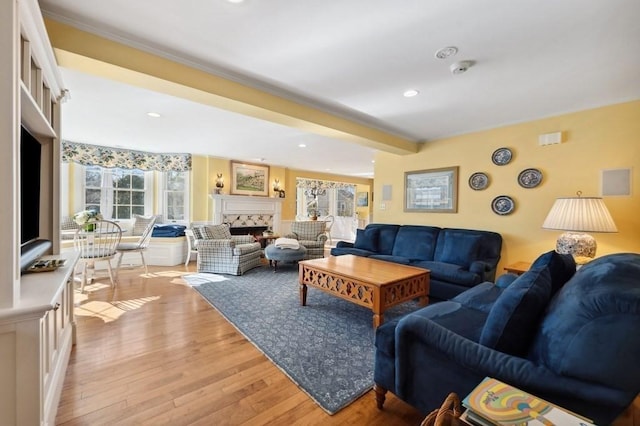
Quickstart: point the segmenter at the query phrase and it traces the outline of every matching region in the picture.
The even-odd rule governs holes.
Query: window
[[[176,222],[186,222],[188,219],[189,172],[168,171],[163,173],[164,177],[164,189],[163,206],[162,210],[167,221]]]
[[[133,214],[144,215],[148,197],[147,188],[151,186],[147,182],[146,173],[142,171],[117,168],[110,169],[97,166],[86,166],[84,177],[84,199],[85,209],[97,210],[101,212],[104,217],[116,220],[131,219]]]

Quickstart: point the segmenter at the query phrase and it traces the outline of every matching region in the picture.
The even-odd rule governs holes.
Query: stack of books
[[[471,425],[480,426],[531,425],[552,426],[594,426],[591,421],[516,388],[492,378],[486,377],[462,402],[463,406],[467,409],[461,418]]]

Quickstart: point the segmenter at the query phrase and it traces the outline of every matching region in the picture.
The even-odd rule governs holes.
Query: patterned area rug
[[[184,277],[198,292],[319,405],[330,414],[334,414],[370,390],[373,385],[374,345],[375,333],[372,326],[372,311],[327,294],[315,288],[308,288],[307,306],[300,307],[297,266],[285,264],[277,273],[266,267],[256,268],[239,277],[224,276],[205,274]],[[410,302],[394,307],[385,313],[385,322],[419,308],[416,302]],[[207,275],[211,276],[211,282],[206,282]]]

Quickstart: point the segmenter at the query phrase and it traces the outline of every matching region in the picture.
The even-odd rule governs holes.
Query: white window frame
[[[83,210],[86,204],[85,195],[86,166],[78,164],[75,164],[79,170],[79,173],[75,173],[74,184],[74,205],[74,213]],[[152,189],[154,186],[154,176],[152,171],[144,171],[145,186],[144,207],[144,215],[147,216],[152,214],[153,210],[153,193]]]
[[[170,220],[168,217],[168,198],[167,181],[167,172],[158,172],[161,176],[159,180],[161,183],[160,191],[161,195],[158,199],[158,211],[162,213],[163,220],[167,223],[174,223],[189,226],[190,220],[190,187],[191,171],[185,171],[185,176],[184,183],[185,181],[184,198],[184,220]]]

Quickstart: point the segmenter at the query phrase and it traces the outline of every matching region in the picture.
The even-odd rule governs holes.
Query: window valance
[[[84,165],[97,165],[108,168],[114,168],[135,169],[147,171],[189,171],[192,167],[192,161],[191,154],[173,153],[153,153],[78,143],[66,141],[62,141],[62,162],[75,162]]]
[[[337,188],[342,189],[344,188],[355,187],[355,185],[351,183],[339,182],[314,179],[300,178],[296,178],[296,188],[309,189],[317,188],[320,189],[328,189]]]

